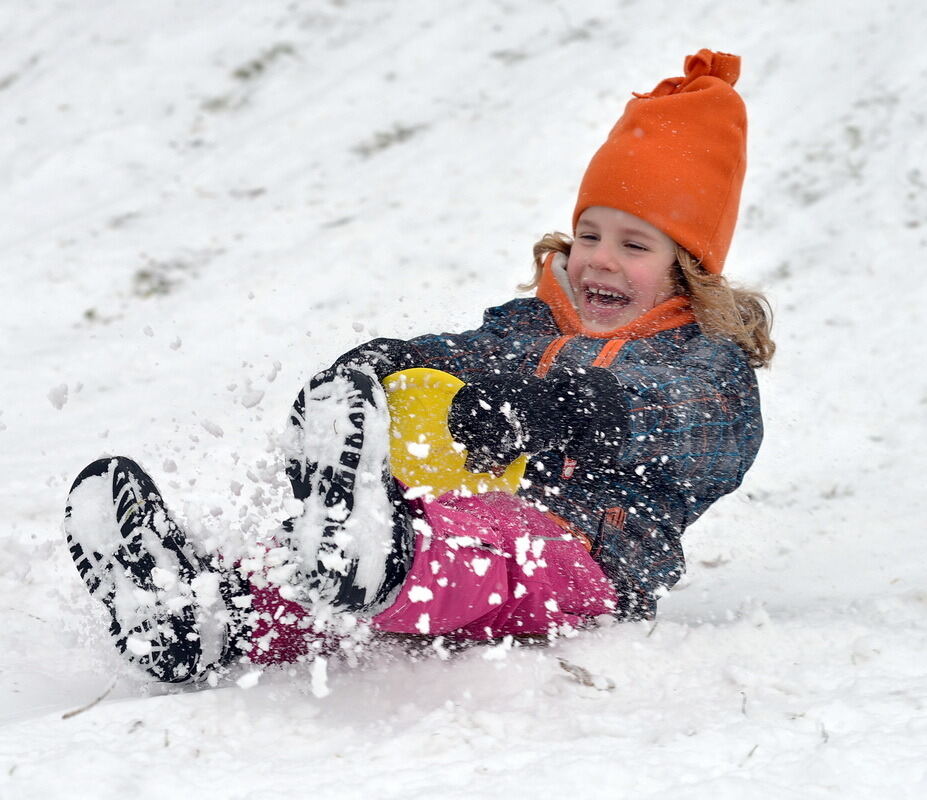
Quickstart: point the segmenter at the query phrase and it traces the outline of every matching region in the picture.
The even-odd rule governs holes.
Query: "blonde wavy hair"
[[[752,367],[767,367],[775,351],[775,344],[771,337],[772,311],[766,297],[760,292],[732,286],[723,276],[707,272],[693,255],[676,244],[676,276],[677,294],[687,296],[697,322],[706,335],[730,339],[739,345],[746,353]],[[537,287],[547,255],[552,252],[561,253],[568,257],[574,241],[562,232],[545,234],[533,247],[535,271],[533,280],[518,287],[526,291]]]

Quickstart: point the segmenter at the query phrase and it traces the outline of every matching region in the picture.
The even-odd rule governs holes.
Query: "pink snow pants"
[[[500,492],[464,497],[449,493],[431,502],[412,501],[419,513],[413,563],[393,604],[370,619],[372,628],[386,632],[485,640],[510,635],[550,635],[565,626],[581,627],[595,616],[612,612],[618,603],[613,587],[581,543],[544,514],[515,497]],[[266,664],[296,661],[309,650],[308,609],[281,598],[275,586],[253,589],[254,607],[262,617],[252,637],[251,662]]]

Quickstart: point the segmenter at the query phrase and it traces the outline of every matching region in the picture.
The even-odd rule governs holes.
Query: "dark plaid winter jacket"
[[[613,390],[626,410],[621,436],[589,430],[581,439],[531,457],[525,477],[532,483],[522,495],[544,507],[565,528],[583,538],[621,597],[620,616],[652,617],[658,597],[677,581],[686,567],[679,537],[719,497],[736,489],[755,457],[763,434],[756,378],[743,351],[733,342],[705,336],[694,322],[684,298],[675,298],[654,310],[622,340],[565,334],[553,308],[539,298],[517,299],[485,311],[483,324],[477,330],[421,336],[407,341],[377,339],[340,358],[339,362],[362,361],[373,366],[381,379],[395,370],[420,365],[450,372],[467,382],[495,372],[542,376],[553,368],[605,369],[614,380]]]

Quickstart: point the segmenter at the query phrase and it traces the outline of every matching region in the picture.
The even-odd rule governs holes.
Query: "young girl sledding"
[[[763,297],[731,288],[721,274],[734,229],[745,166],[746,109],[733,87],[739,75],[739,57],[704,50],[686,59],[684,77],[666,79],[648,94],[635,94],[583,176],[572,222],[574,235],[548,234],[534,247],[536,296],[488,309],[478,330],[369,342],[345,354],[298,393],[286,430],[287,475],[304,512],[284,523],[259,558],[229,562],[191,542],[169,512],[150,477],[132,460],[115,457],[92,462],[76,479],[67,502],[65,529],[72,556],[91,594],[108,608],[115,645],[132,661],[163,682],[210,679],[234,663],[278,664],[311,657],[359,619],[377,631],[483,640],[510,635],[548,635],[589,624],[602,614],[634,619],[653,617],[657,601],[685,571],[681,535],[715,500],[739,486],[761,443],[762,427],[754,368],[767,365],[774,351]],[[527,466],[517,494],[452,492],[419,498],[392,475],[389,457],[390,424],[383,382],[397,372],[418,366],[439,369],[464,381],[451,404],[446,426],[467,454],[466,469],[493,475],[526,452]]]

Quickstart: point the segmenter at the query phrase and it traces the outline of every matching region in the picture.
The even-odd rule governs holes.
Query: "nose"
[[[593,269],[611,272],[616,272],[621,270],[621,260],[619,254],[614,248],[610,247],[607,243],[600,241],[590,255],[588,263]]]

